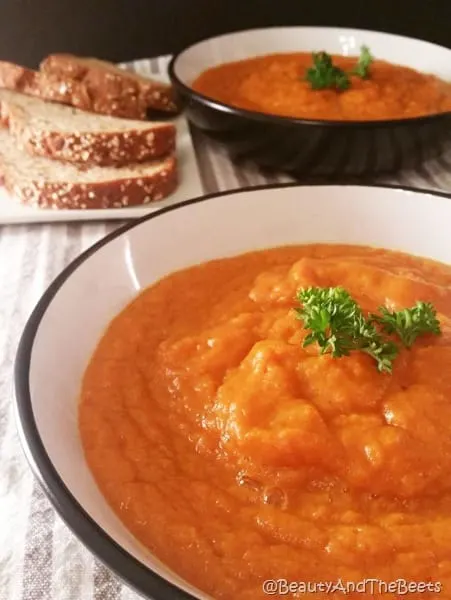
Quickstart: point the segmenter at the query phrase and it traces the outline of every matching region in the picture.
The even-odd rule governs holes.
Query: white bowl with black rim
[[[317,243],[359,244],[403,251],[451,264],[449,229],[451,221],[451,199],[444,195],[388,187],[287,185],[247,189],[199,198],[154,213],[120,228],[86,251],[63,271],[45,292],[28,321],[20,342],[15,365],[15,400],[20,438],[32,470],[60,516],[90,550],[127,583],[145,596],[154,600],[206,600],[207,596],[184,581],[163,564],[128,532],[101,494],[85,460],[78,428],[78,400],[82,376],[93,351],[111,319],[145,288],[175,270],[212,259],[235,255],[246,251],[290,244]]]
[[[206,70],[224,63],[275,53],[327,51],[330,55],[358,55],[360,46],[367,45],[376,58],[432,74],[451,82],[451,50],[428,42],[387,33],[347,28],[311,27],[271,27],[235,32],[207,39],[185,48],[174,56],[169,66],[169,76],[184,105],[187,117],[196,127],[226,146],[234,159],[251,159],[263,167],[286,171],[297,177],[308,175],[326,175],[333,177],[361,176],[396,171],[402,168],[415,168],[425,160],[441,155],[451,140],[451,112],[398,120],[364,121],[337,121],[298,119],[244,110],[215,100],[195,91],[192,86],[195,79]]]

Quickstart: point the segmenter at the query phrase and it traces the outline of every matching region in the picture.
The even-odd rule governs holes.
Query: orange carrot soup
[[[451,598],[451,267],[399,253],[363,247],[328,245],[310,245],[269,249],[206,263],[171,274],[145,290],[112,321],[93,355],[83,380],[80,408],[80,428],[87,461],[104,496],[130,531],[172,569],[214,598],[224,600],[262,600],[271,595],[280,598],[343,598],[346,588],[348,598]]]
[[[357,121],[403,119],[451,111],[451,83],[445,82],[432,75],[421,73],[413,69],[377,60],[372,61],[364,77],[355,74],[357,57],[332,56],[333,66],[348,74],[348,84],[343,90],[332,86],[316,90],[311,86],[319,83],[328,86],[328,65],[318,65],[317,75],[324,76],[322,80],[315,79],[315,72],[309,77],[308,73],[312,66],[312,53],[292,53],[287,54],[272,54],[224,64],[206,70],[193,83],[194,90],[217,101],[239,108],[273,115],[307,119]]]

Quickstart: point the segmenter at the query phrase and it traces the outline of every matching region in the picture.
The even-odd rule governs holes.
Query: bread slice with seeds
[[[0,61],[0,88],[13,90],[49,101],[73,106],[82,110],[90,111],[92,106],[92,101],[88,94],[84,85],[74,80],[65,81],[54,75],[42,73],[8,62]]]
[[[150,160],[170,154],[175,150],[176,130],[174,124],[167,122],[150,122],[126,120],[108,116],[88,113],[66,106],[51,103],[13,91],[0,89],[0,112],[2,121],[7,121],[11,133],[20,147],[31,153],[57,160],[89,166],[122,166]]]
[[[56,209],[78,209],[115,208],[140,205],[163,199],[174,191],[178,183],[176,158],[172,156],[159,160],[127,167],[113,168],[94,167],[82,170],[71,164],[62,163],[46,158],[32,156],[22,152],[6,128],[0,130],[0,178],[8,191],[24,204],[36,207]]]
[[[40,65],[40,72],[49,75],[56,76],[67,81],[75,81],[83,83],[95,103],[95,112],[110,114],[119,114],[115,112],[106,111],[123,111],[121,107],[125,104],[133,105],[135,113],[134,117],[144,119],[149,109],[173,113],[178,111],[173,89],[171,85],[156,81],[116,66],[111,63],[93,58],[85,58],[67,54],[53,54],[44,59]]]
[[[64,55],[53,55],[43,61],[41,71],[34,71],[25,67],[4,61],[0,61],[0,87],[17,91],[46,100],[71,106],[90,112],[128,119],[146,120],[148,115],[148,111],[152,109],[169,113],[175,113],[179,110],[175,101],[172,86],[143,77],[95,59],[85,59]]]

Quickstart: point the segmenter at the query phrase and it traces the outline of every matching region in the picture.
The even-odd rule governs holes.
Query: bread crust
[[[0,61],[0,87],[6,88],[8,89],[23,90],[29,87],[33,87],[35,83],[37,72],[15,64],[4,61]]]
[[[110,63],[91,58],[82,58],[67,54],[51,54],[40,63],[40,73],[57,77],[65,80],[83,83],[92,99],[94,111],[106,114],[133,113],[136,118],[145,119],[149,109],[172,113],[178,112],[178,108],[175,99],[172,86],[129,72]]]
[[[89,134],[79,134],[75,133],[67,135],[60,132],[34,132],[26,127],[22,127],[9,119],[9,125],[11,133],[16,136],[20,145],[29,153],[86,167],[93,166],[114,166],[119,167],[143,162],[170,154],[175,150],[175,134],[170,128],[159,128],[153,131],[136,131],[131,134],[116,132]]]
[[[22,203],[29,206],[47,209],[79,209],[84,210],[122,208],[142,205],[161,200],[171,194],[178,186],[177,164],[175,157],[169,157],[162,164],[161,170],[147,175],[137,175],[137,177],[85,183],[81,182],[49,181],[38,179],[31,181],[25,181],[21,178],[16,178],[5,166],[0,159],[0,179],[6,189]]]

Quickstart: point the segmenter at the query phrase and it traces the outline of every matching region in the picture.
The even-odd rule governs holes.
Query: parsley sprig
[[[410,348],[417,337],[425,333],[441,334],[440,327],[434,307],[429,303],[419,302],[412,308],[396,312],[381,307],[378,314],[371,314],[366,317],[356,302],[343,287],[328,288],[310,287],[298,292],[297,299],[302,307],[296,309],[297,318],[303,321],[305,329],[310,330],[303,343],[304,348],[317,342],[321,354],[329,353],[335,358],[347,356],[353,351],[362,351],[374,359],[380,372],[391,373],[394,361],[399,352],[399,348],[393,340],[384,336],[385,334],[398,336],[403,345]]]
[[[324,52],[318,52],[312,54],[313,66],[307,70],[306,78],[310,83],[313,89],[319,89],[334,88],[341,91],[347,89],[350,84],[350,77],[341,69],[333,65],[332,59],[330,55]]]
[[[370,67],[374,59],[368,47],[362,45],[359,59],[357,64],[352,71],[352,75],[353,74],[363,79],[369,78]]]
[[[374,322],[378,323],[383,331],[388,334],[396,334],[400,339],[402,343],[405,347],[410,348],[419,336],[425,334],[433,334],[438,335],[441,333],[440,324],[437,318],[435,309],[431,303],[422,302],[418,301],[414,307],[398,311],[390,311],[385,307],[379,307],[380,315],[372,313],[371,318]]]
[[[368,78],[370,71],[370,66],[374,60],[367,46],[362,46],[359,59],[355,67],[348,73],[333,64],[332,57],[324,51],[312,53],[313,66],[308,69],[306,73],[306,79],[311,85],[312,89],[335,89],[339,91],[343,91],[349,88],[351,83],[351,74],[364,79]]]

